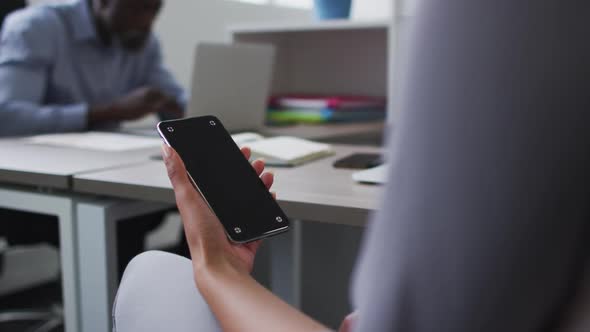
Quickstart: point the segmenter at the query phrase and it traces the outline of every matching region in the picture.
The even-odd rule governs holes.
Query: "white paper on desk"
[[[62,147],[77,148],[81,149],[102,151],[117,152],[123,151],[159,147],[163,142],[157,138],[143,137],[131,135],[102,132],[87,132],[85,133],[76,133],[56,134],[38,135],[26,139],[30,144],[57,146]]]
[[[264,138],[264,137],[259,134],[251,132],[243,132],[245,133],[240,133],[232,135],[231,136],[234,141],[237,145],[241,147],[250,143],[265,139]]]

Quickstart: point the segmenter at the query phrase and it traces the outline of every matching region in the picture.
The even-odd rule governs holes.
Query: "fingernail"
[[[169,149],[170,149],[166,144],[162,144],[162,152],[164,159],[168,159],[170,155],[170,153]]]

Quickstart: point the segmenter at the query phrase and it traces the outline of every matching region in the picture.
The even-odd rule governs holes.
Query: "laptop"
[[[267,165],[284,166],[293,166],[328,155],[333,154],[332,148],[327,145],[291,137],[275,137],[267,139],[260,134],[264,126],[275,55],[275,49],[272,45],[248,44],[199,43],[196,48],[191,89],[191,95],[186,114],[187,117],[214,115],[222,121],[225,128],[231,133],[234,140],[239,146],[247,145],[251,148],[253,157],[265,157]],[[153,159],[160,159],[160,154]]]
[[[271,45],[239,43],[235,44],[213,43],[206,42],[197,44],[195,52],[191,88],[190,100],[187,106],[186,117],[213,115],[219,118],[230,133],[251,132],[258,132],[264,126],[275,55],[275,48]],[[128,129],[123,132],[152,136],[158,134],[151,126],[149,129],[143,128]]]
[[[213,115],[219,118],[230,133],[236,133],[246,131],[259,132],[265,124],[266,111],[270,89],[275,53],[274,47],[270,45],[254,44],[237,44],[201,43],[196,46],[192,83],[191,96],[187,111],[187,117]]]

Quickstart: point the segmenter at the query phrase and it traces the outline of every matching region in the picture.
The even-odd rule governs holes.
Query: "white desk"
[[[353,146],[335,146],[336,155],[294,168],[271,168],[275,175],[275,184],[272,189],[277,192],[277,201],[292,220],[305,220],[361,226],[365,224],[369,212],[376,208],[381,187],[357,184],[352,181],[351,175],[353,171],[332,168],[333,161],[354,152],[379,152],[378,148]],[[144,201],[152,201],[166,203],[174,203],[174,194],[162,161],[151,161],[145,163],[114,169],[75,175],[73,182],[73,191]],[[278,241],[272,242],[271,262],[272,276],[271,284],[274,291],[296,305],[299,290],[298,277],[300,273],[297,261],[301,249],[298,237],[298,223],[295,221],[291,237],[292,244],[283,237]],[[90,254],[94,260],[109,262],[115,258],[114,253],[104,249],[97,252],[96,248],[108,248],[104,237],[86,236],[79,248],[80,258]],[[95,266],[80,267],[82,290],[88,289],[94,294],[114,292],[115,284],[108,289],[96,288],[97,284],[107,285],[109,283],[96,281],[96,275],[108,275],[108,270],[97,274]],[[90,312],[111,310],[111,303],[89,293],[84,299],[94,301],[85,306]],[[95,226],[101,223],[99,218],[94,218],[93,222],[79,224],[79,233],[96,234]],[[91,289],[83,280],[95,280]],[[85,264],[91,260],[81,259],[81,264]],[[292,268],[291,272],[284,273],[286,267]],[[274,247],[275,242],[280,248]]]
[[[72,175],[80,173],[117,167],[147,161],[150,155],[159,153],[159,149],[155,148],[121,152],[109,152],[47,146],[31,144],[22,139],[0,139],[0,151],[2,156],[0,160],[0,183],[7,183],[59,189],[69,189]]]
[[[380,187],[354,183],[351,177],[354,171],[332,168],[333,161],[354,152],[378,152],[379,148],[355,146],[335,145],[336,155],[293,168],[269,168],[275,175],[275,183],[272,190],[277,192],[277,198],[282,207],[291,218],[360,226],[364,225],[368,213],[376,208]],[[76,192],[147,201],[152,201],[175,204],[174,195],[162,161],[150,161],[144,163],[123,167],[88,173],[78,174],[73,178],[73,188]]]
[[[84,172],[99,170],[145,162],[149,156],[158,153],[158,149],[149,149],[120,153],[113,153],[61,148],[28,144],[19,139],[0,139],[0,207],[9,209],[57,216],[59,225],[61,270],[66,331],[71,332],[81,331],[81,322],[78,310],[80,306],[80,292],[78,276],[78,223],[79,205],[101,209],[112,218],[120,218],[122,207],[131,207],[124,209],[126,213],[144,213],[163,208],[162,204],[139,204],[122,200],[98,200],[94,198],[69,192],[73,175]],[[82,219],[86,224],[92,221]],[[97,265],[106,263],[95,261]]]
[[[173,193],[161,161],[150,161],[148,157],[159,153],[159,149],[149,149],[122,153],[102,152],[31,145],[16,139],[0,139],[0,146],[0,176],[0,207],[24,211],[54,215],[58,217],[60,230],[62,277],[66,331],[109,331],[111,324],[111,308],[116,288],[115,220],[168,208],[174,202]],[[332,161],[353,152],[374,152],[376,148],[353,146],[337,146],[337,155],[296,168],[274,168],[277,179],[273,190],[277,191],[279,203],[292,218],[363,226],[369,212],[376,207],[376,202],[380,189],[376,187],[352,183],[350,175],[353,171],[335,170],[331,167]],[[281,288],[283,283],[294,283],[291,295],[297,293],[297,266],[289,276],[274,276],[273,288]],[[297,265],[298,245],[298,223],[295,221],[292,236],[292,265]],[[281,245],[289,247],[289,243],[283,239]],[[281,256],[282,267],[287,263]]]
[[[348,142],[355,144],[366,141],[376,142],[380,143],[386,129],[386,124],[382,121],[370,121],[372,122],[350,123],[316,124],[310,125],[303,124],[279,126],[265,126],[260,130],[260,134],[267,136],[294,136],[306,139],[325,142]],[[157,121],[155,118],[153,121],[148,121],[137,126],[127,124],[120,132],[143,136],[149,136],[156,137],[157,135],[155,128]],[[370,145],[376,143],[366,143]]]

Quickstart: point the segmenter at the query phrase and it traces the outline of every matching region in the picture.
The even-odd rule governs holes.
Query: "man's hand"
[[[179,117],[183,114],[181,108],[176,101],[159,90],[149,87],[143,87],[137,89],[108,105],[91,107],[88,117],[88,125],[91,127],[101,123],[118,121],[135,120],[152,113],[165,112]]]
[[[129,94],[117,100],[111,105],[120,115],[122,120],[134,120],[149,114],[159,112],[168,111],[172,112],[176,107],[180,113],[179,108],[175,100],[157,89],[149,87],[143,87],[133,91]]]

